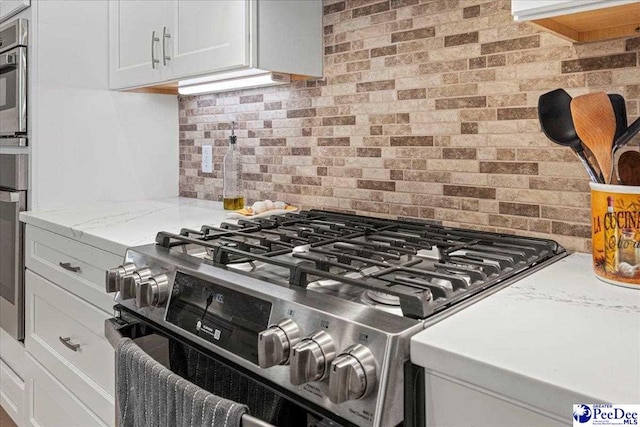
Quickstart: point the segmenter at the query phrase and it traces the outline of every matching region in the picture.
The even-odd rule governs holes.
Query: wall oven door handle
[[[19,203],[21,200],[21,193],[19,192],[14,192],[0,191],[0,202],[9,203]]]
[[[4,54],[0,55],[0,70],[2,70],[6,68],[16,68],[17,56],[13,53],[6,53],[8,54]]]
[[[27,138],[25,137],[20,136],[16,137],[4,137],[0,138],[0,146],[15,146],[20,147],[27,146],[28,142]]]

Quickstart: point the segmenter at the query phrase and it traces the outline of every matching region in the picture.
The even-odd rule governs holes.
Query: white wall
[[[178,105],[177,96],[114,92],[108,90],[108,5],[106,0],[32,0],[30,75],[30,99],[33,114],[29,123],[32,160],[31,203],[30,210],[75,205],[98,200],[122,200],[178,196]]]

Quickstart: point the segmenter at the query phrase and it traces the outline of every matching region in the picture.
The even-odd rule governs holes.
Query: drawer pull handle
[[[78,351],[79,347],[80,349],[80,344],[74,344],[70,343],[71,338],[69,337],[62,338],[64,337],[59,337],[59,339],[65,346],[73,351]]]
[[[80,271],[80,267],[77,267],[71,266],[71,264],[67,262],[66,263],[60,262],[59,263],[60,267],[61,267],[67,270],[75,273],[79,273]]]

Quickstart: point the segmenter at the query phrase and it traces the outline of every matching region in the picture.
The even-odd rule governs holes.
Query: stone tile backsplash
[[[590,251],[590,209],[589,180],[581,164],[569,149],[552,144],[541,131],[537,118],[538,95],[561,86],[574,96],[596,91],[621,94],[626,97],[629,121],[638,117],[640,96],[639,37],[576,45],[527,23],[512,21],[509,1],[449,0],[324,0],[325,77],[321,80],[300,81],[284,86],[180,98],[180,188],[181,196],[221,200],[222,157],[226,153],[231,120],[237,122],[238,143],[244,159],[245,196],[249,202],[259,199],[283,200],[302,208],[322,208],[379,216],[398,216],[426,218],[461,227],[551,238],[573,251]],[[201,173],[201,146],[214,144],[214,173]]]

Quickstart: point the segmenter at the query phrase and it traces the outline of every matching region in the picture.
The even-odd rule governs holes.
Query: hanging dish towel
[[[247,405],[251,413],[255,417],[278,427],[298,427],[307,425],[307,411],[272,391],[256,381],[205,355],[189,346],[170,340],[169,347],[169,358],[171,370],[192,383],[218,396],[222,396],[235,402]]]
[[[166,426],[185,427],[201,426],[222,427],[241,427],[242,417],[248,410],[247,406],[217,396],[195,385],[172,372],[147,354],[129,338],[123,338],[118,344],[116,352],[117,368],[117,402],[119,409],[119,427],[162,427]]]

